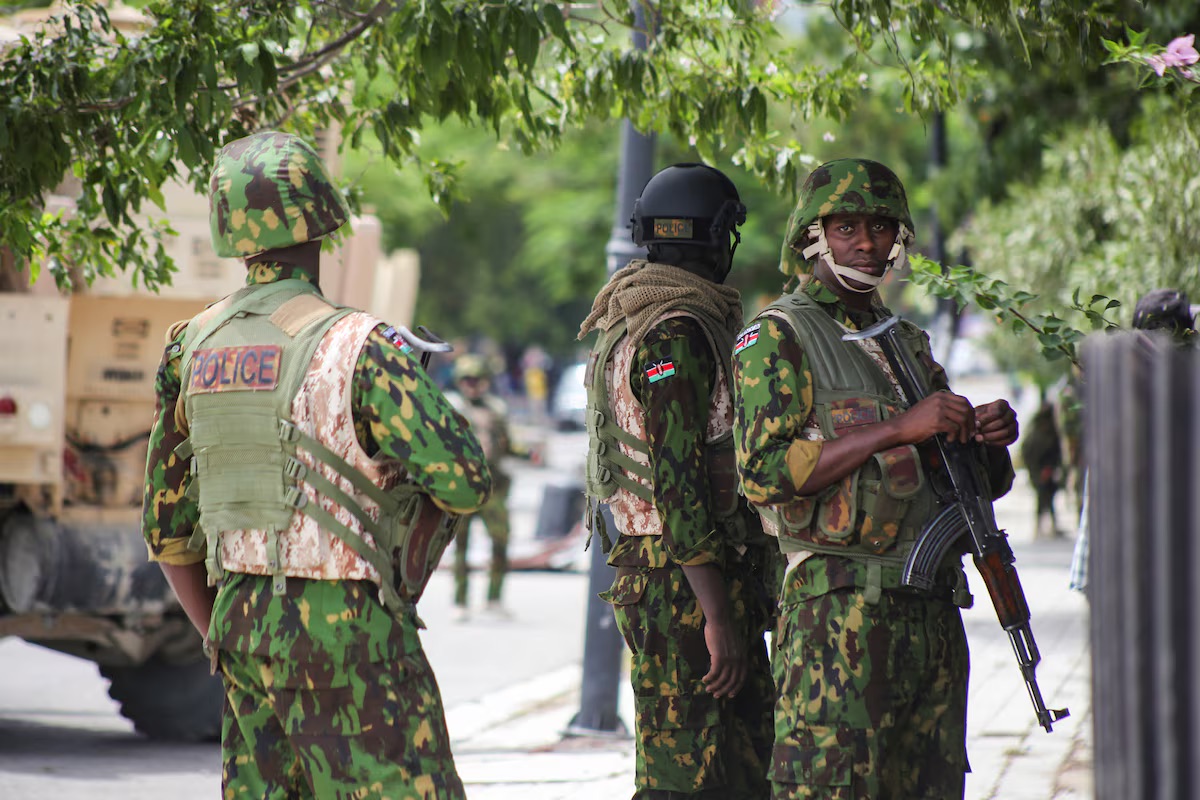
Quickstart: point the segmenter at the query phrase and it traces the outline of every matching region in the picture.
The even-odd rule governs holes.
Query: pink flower
[[[1195,34],[1178,37],[1169,43],[1162,57],[1166,66],[1175,67],[1180,67],[1193,64],[1200,60],[1200,55],[1194,47]]]
[[[1167,65],[1163,57],[1155,55],[1145,57],[1146,63],[1150,65],[1159,76],[1163,76]]]

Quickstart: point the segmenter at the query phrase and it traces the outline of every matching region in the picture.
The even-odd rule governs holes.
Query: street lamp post
[[[617,700],[621,674],[621,658],[624,647],[611,607],[597,596],[611,586],[614,569],[608,565],[597,537],[593,537],[591,545],[580,709],[569,723],[566,733],[573,736],[600,735],[626,736],[629,732],[617,713]],[[606,269],[610,276],[636,258],[645,256],[646,250],[632,242],[629,223],[637,196],[653,174],[654,136],[639,133],[629,120],[623,120],[615,215],[611,235],[606,248]],[[632,37],[634,49],[644,50],[646,46],[644,4],[634,2],[635,29]],[[616,527],[607,505],[602,505],[601,510],[608,530],[615,533]]]

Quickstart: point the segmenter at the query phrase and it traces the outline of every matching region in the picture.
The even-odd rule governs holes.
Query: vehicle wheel
[[[144,664],[130,667],[100,666],[101,675],[110,680],[109,695],[120,704],[120,713],[132,722],[137,731],[153,739],[185,742],[220,741],[221,713],[224,691],[220,677],[209,673],[210,667],[207,660],[176,664],[152,658]]]

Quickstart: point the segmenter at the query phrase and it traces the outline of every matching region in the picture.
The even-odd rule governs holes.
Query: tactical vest
[[[380,586],[380,600],[396,614],[407,611],[420,595],[441,555],[466,518],[441,512],[408,478],[399,464],[373,461],[356,441],[350,407],[351,380],[362,344],[379,321],[364,313],[329,303],[308,281],[287,280],[244,288],[190,321],[183,341],[181,402],[190,437],[176,450],[181,458],[191,457],[194,492],[201,516],[190,546],[205,550],[210,583],[230,570],[272,576],[274,593],[283,593],[287,576],[327,580],[372,580]]]
[[[889,577],[883,588],[898,585],[898,570],[916,538],[935,510],[936,500],[916,447],[903,445],[875,454],[856,470],[814,496],[799,498],[788,504],[759,508],[767,531],[778,536],[782,552],[807,551],[848,557],[886,568]],[[830,317],[812,298],[795,292],[779,299],[760,314],[787,320],[807,353],[813,380],[813,408],[807,427],[809,438],[831,440],[857,426],[886,420],[907,407],[875,342],[845,342],[840,338],[848,330]],[[900,338],[911,354],[929,350],[923,332],[912,323],[901,322]],[[920,370],[926,367],[914,358]]]
[[[622,535],[661,536],[662,524],[653,503],[649,450],[642,412],[629,384],[629,371],[637,343],[629,340],[625,319],[601,334],[590,355],[584,383],[587,389],[586,423],[590,438],[585,473],[588,508],[586,519],[589,530],[600,535],[605,553],[610,545],[598,504],[607,502]],[[728,365],[731,359],[732,338],[723,332],[711,331],[701,322],[710,347],[717,359],[717,372],[707,418],[704,453],[709,485],[711,510],[727,541],[737,545],[746,534],[738,511],[738,481],[732,431],[732,408],[728,385]],[[666,312],[655,323],[682,316],[699,319],[683,309]],[[620,410],[613,408],[614,398]]]

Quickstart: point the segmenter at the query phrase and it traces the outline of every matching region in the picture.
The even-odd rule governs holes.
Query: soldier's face
[[[472,376],[467,376],[459,379],[458,383],[463,394],[470,398],[477,398],[482,396],[486,391],[488,387],[488,381],[484,378]]]
[[[881,276],[886,268],[888,257],[895,242],[898,230],[896,221],[882,216],[861,214],[833,214],[824,218],[825,233],[834,261],[838,264],[875,276]],[[817,267],[818,277],[828,286],[836,285],[824,261],[819,261]]]

